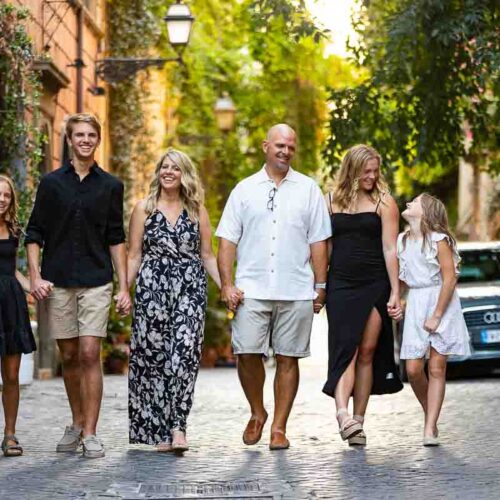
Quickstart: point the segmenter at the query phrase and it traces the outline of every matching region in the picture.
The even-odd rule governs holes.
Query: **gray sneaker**
[[[101,458],[105,456],[104,448],[100,440],[94,435],[90,435],[82,438],[82,442],[83,450],[83,457],[88,458]]]
[[[82,429],[81,429],[72,425],[70,426],[66,426],[64,434],[62,438],[57,445],[56,450],[58,452],[75,452],[81,444],[81,435]]]

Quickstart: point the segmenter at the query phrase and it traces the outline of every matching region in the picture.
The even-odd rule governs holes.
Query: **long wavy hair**
[[[4,216],[7,227],[9,231],[13,236],[18,237],[21,231],[21,226],[20,226],[17,213],[18,213],[18,205],[16,193],[14,184],[11,178],[5,175],[0,174],[0,183],[2,182],[7,183],[9,187],[12,194],[11,201],[9,206]]]
[[[382,162],[381,155],[373,148],[363,144],[353,146],[349,149],[343,158],[340,168],[334,180],[333,187],[333,201],[338,207],[340,211],[352,212],[355,208],[357,204],[360,189],[359,182],[366,164],[369,160],[376,159],[380,167]],[[379,172],[379,175],[372,190],[368,194],[375,204],[390,190],[381,172]]]
[[[419,197],[422,208],[422,217],[420,227],[423,239],[422,244],[422,251],[424,251],[426,245],[431,246],[431,233],[436,232],[443,233],[448,237],[453,250],[456,250],[456,240],[449,227],[448,218],[446,208],[442,201],[435,197],[427,193],[422,193]],[[404,249],[409,235],[409,230],[404,233],[402,241]]]
[[[146,199],[145,211],[149,215],[156,207],[161,194],[161,186],[159,178],[159,173],[162,165],[167,158],[171,160],[181,171],[181,180],[180,197],[183,207],[187,210],[189,218],[194,222],[199,220],[200,209],[204,201],[204,190],[199,177],[197,170],[188,156],[184,153],[173,148],[169,148],[161,157],[156,166],[154,173],[154,177],[150,185],[149,193]]]

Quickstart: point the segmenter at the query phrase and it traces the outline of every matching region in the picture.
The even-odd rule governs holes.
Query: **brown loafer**
[[[243,440],[244,444],[249,445],[253,445],[259,442],[261,438],[263,430],[267,417],[262,421],[258,420],[254,417],[251,417],[247,424],[243,434]]]
[[[269,446],[270,450],[277,450],[288,449],[290,446],[290,442],[286,437],[285,432],[277,430],[271,433],[271,438]]]

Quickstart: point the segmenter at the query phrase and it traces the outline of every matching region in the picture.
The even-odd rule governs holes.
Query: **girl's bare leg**
[[[424,436],[428,437],[435,436],[437,427],[437,423],[443,403],[445,393],[447,356],[440,354],[431,347],[431,351],[428,368],[429,376],[427,399],[427,410],[424,431]]]
[[[15,434],[19,402],[19,371],[21,359],[21,354],[3,356],[1,360],[1,370],[3,383],[2,400],[5,417],[5,422],[4,435],[11,435]],[[14,442],[10,442],[7,444],[15,444]]]
[[[408,359],[406,362],[406,370],[411,387],[423,409],[425,414],[427,413],[428,380],[424,370],[425,364],[425,359]]]

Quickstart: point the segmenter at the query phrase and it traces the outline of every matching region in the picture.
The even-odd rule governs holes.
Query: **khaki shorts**
[[[107,326],[112,296],[113,284],[109,283],[104,286],[84,288],[70,288],[54,287],[50,296],[39,303],[40,320],[48,329],[53,339],[69,339],[84,336],[107,337]]]
[[[275,354],[298,358],[310,356],[310,338],[314,313],[312,300],[288,301],[278,301],[251,299],[247,298],[238,308],[232,323],[232,342],[234,354],[257,354],[268,355],[269,347],[273,348]]]

